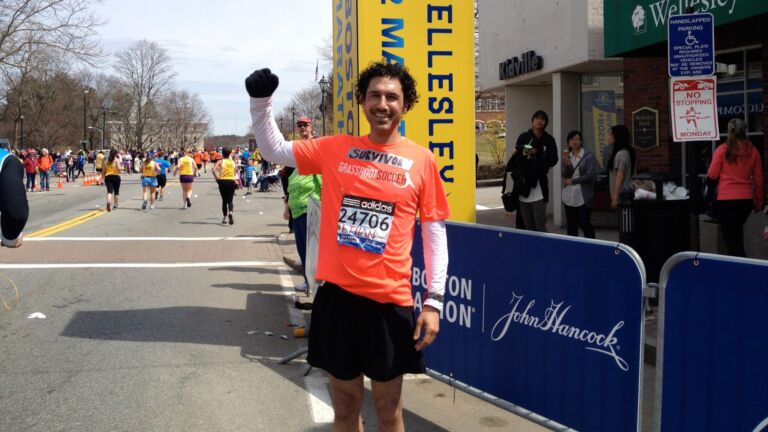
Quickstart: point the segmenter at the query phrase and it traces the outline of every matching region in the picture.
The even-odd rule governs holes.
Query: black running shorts
[[[421,353],[415,350],[413,335],[415,327],[414,308],[398,306],[391,303],[383,304],[364,297],[353,294],[332,283],[325,283],[318,291],[313,302],[307,361],[311,365],[325,370],[337,379],[350,380],[358,377],[361,373],[375,381],[388,381],[406,373],[425,373],[425,366]]]
[[[106,187],[109,194],[114,194],[115,196],[119,196],[120,187],[121,181],[121,177],[118,175],[108,175],[104,177],[104,183]]]

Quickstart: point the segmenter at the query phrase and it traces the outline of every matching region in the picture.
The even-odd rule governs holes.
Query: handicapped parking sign
[[[668,21],[668,72],[670,77],[695,76],[710,76],[715,73],[714,40],[714,16],[710,13],[691,14],[671,16]]]

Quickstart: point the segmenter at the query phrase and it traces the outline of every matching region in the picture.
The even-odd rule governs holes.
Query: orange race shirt
[[[193,154],[193,157],[196,164],[198,165],[202,164],[202,153],[198,151]]]
[[[337,135],[306,141],[294,141],[293,152],[301,175],[322,174],[323,180],[318,262],[316,279],[333,282],[346,290],[382,303],[392,303],[402,306],[413,305],[410,280],[412,261],[410,256],[417,213],[422,221],[445,220],[451,215],[434,156],[430,151],[404,138],[399,143],[384,145],[373,143],[366,137]]]

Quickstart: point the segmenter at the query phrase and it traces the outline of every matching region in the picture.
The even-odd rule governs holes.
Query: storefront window
[[[624,104],[623,81],[621,73],[606,73],[604,74],[583,74],[581,81],[581,129],[584,140],[584,146],[595,154],[601,167],[605,164],[610,154],[605,154],[610,127],[623,122]]]
[[[762,115],[764,110],[764,106],[762,94],[762,61],[760,48],[748,48],[715,55],[718,66],[718,85],[717,91],[718,117],[720,132],[723,139],[727,134],[727,123],[734,118],[740,118],[746,122],[748,133],[762,135],[763,129]]]
[[[747,125],[748,137],[762,154],[763,150],[763,86],[761,49],[757,47],[749,47],[716,54],[718,87],[717,88],[718,120],[721,140],[709,142],[686,143],[686,149],[691,152],[695,160],[688,162],[693,164],[692,168],[701,178],[705,176],[715,147],[726,140],[727,134],[727,123],[734,118],[741,118]]]

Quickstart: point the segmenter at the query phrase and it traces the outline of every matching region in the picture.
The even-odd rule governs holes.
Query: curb
[[[499,178],[500,179],[490,179],[476,180],[476,187],[484,187],[501,186],[502,184],[503,179]]]

